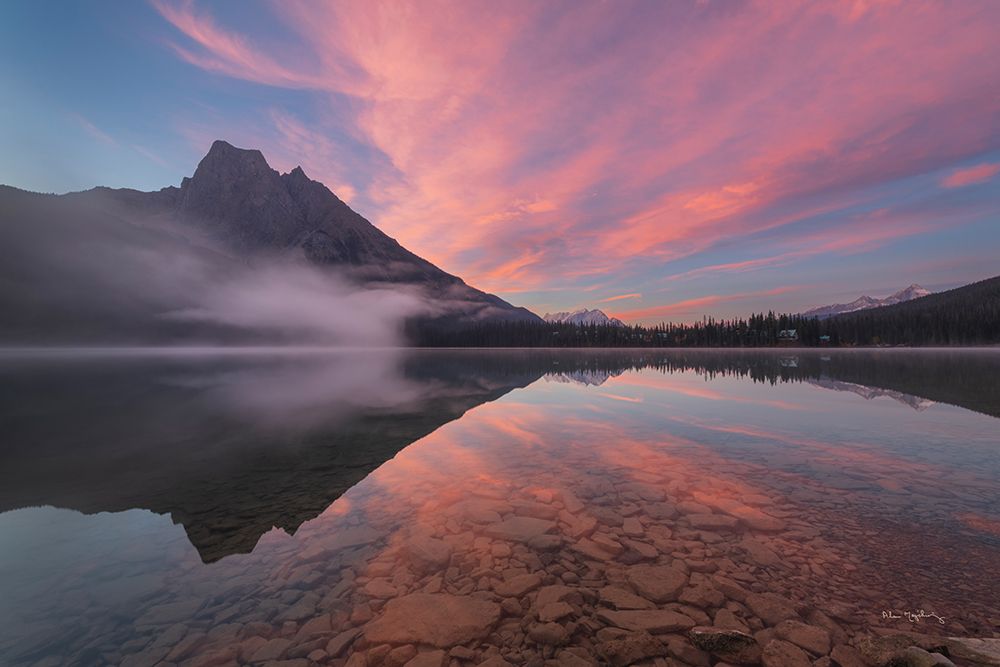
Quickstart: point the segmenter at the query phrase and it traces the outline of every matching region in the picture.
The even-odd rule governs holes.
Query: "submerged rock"
[[[597,646],[598,653],[613,667],[624,667],[646,659],[667,656],[669,651],[663,642],[646,632],[634,632],[619,638],[606,641]]]
[[[764,646],[761,658],[764,667],[811,667],[812,663],[809,657],[803,650],[791,643],[778,639],[773,639]]]
[[[625,610],[650,609],[654,607],[654,604],[645,598],[615,586],[606,586],[599,591],[600,600],[605,603],[617,609]]]
[[[628,610],[618,611],[602,610],[598,611],[597,616],[600,620],[619,628],[632,631],[645,631],[655,634],[687,630],[695,626],[695,622],[690,618],[682,614],[670,610],[656,609],[649,610]]]
[[[538,611],[539,620],[543,622],[555,621],[573,614],[574,610],[572,606],[564,602],[554,602],[543,607]]]
[[[634,566],[628,570],[626,577],[628,582],[638,594],[654,602],[661,603],[676,600],[687,582],[687,575],[679,569],[667,566]]]
[[[913,634],[894,634],[880,637],[865,637],[857,643],[858,650],[867,663],[881,667],[885,666],[894,667],[908,667],[910,663],[905,661],[902,656],[905,651],[911,647],[917,647],[929,653],[948,653],[949,639],[933,637],[923,637]]]
[[[404,548],[416,570],[425,573],[436,571],[447,567],[452,553],[452,547],[442,540],[424,534],[417,534],[410,537],[406,542]]]
[[[533,538],[549,533],[556,528],[556,523],[552,521],[530,517],[516,516],[506,520],[486,526],[483,532],[490,537],[525,543],[529,542]]]
[[[569,634],[564,626],[554,622],[536,624],[530,627],[528,634],[533,641],[538,644],[550,646],[559,646],[568,642],[569,638]]]
[[[948,637],[949,654],[964,660],[971,660],[985,664],[1000,666],[1000,638],[968,638]]]
[[[776,625],[776,633],[779,638],[786,640],[819,656],[827,655],[830,651],[831,641],[830,633],[824,629],[793,620],[786,620]]]
[[[442,650],[435,650],[419,653],[404,664],[404,667],[443,667],[446,663],[446,653]]]
[[[753,636],[738,630],[714,627],[699,626],[692,629],[687,633],[693,644],[700,649],[727,659],[739,656],[745,656],[757,648],[757,642]],[[738,659],[733,662],[743,662]]]
[[[495,584],[494,589],[499,596],[503,597],[520,597],[526,593],[539,587],[542,583],[542,579],[540,575],[536,573],[517,575],[506,581],[502,581]]]
[[[370,643],[406,644],[413,643],[445,648],[485,637],[501,617],[501,609],[497,603],[472,597],[443,594],[416,593],[387,601],[383,615],[368,623],[364,629],[364,635]]]
[[[793,603],[786,598],[774,593],[751,593],[746,596],[746,603],[753,613],[768,625],[776,625],[782,621],[790,619],[795,619],[799,616]]]
[[[935,652],[933,653],[927,651],[916,646],[911,646],[895,656],[889,663],[894,667],[955,667],[953,662],[940,653]]]

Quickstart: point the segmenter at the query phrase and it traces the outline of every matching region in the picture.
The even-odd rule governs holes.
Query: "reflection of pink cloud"
[[[963,169],[957,170],[952,173],[941,182],[944,187],[953,188],[979,183],[989,180],[998,173],[1000,173],[1000,163],[986,163]]]
[[[606,391],[601,391],[596,395],[614,400],[625,402],[636,403],[642,403],[643,399],[640,397],[631,397],[610,393]]]
[[[782,410],[801,411],[806,409],[801,404],[775,399],[759,399],[742,396],[733,392],[725,393],[699,385],[693,387],[684,376],[676,376],[668,375],[658,376],[634,374],[624,374],[615,378],[609,379],[607,385],[615,386],[619,385],[643,387],[660,392],[669,392],[691,397],[714,401],[724,401],[770,407]]]
[[[299,0],[281,3],[281,18],[296,38],[288,43],[240,36],[188,2],[173,6],[158,0],[157,10],[185,36],[178,54],[207,71],[274,86],[315,91],[331,99],[325,124],[346,130],[386,160],[371,180],[354,182],[339,153],[300,133],[289,118],[274,116],[274,127],[256,142],[279,153],[306,152],[317,178],[330,178],[335,189],[354,188],[374,209],[364,213],[414,251],[488,289],[527,290],[560,279],[605,275],[636,259],[674,260],[769,229],[777,230],[819,213],[838,214],[873,186],[947,167],[997,145],[994,119],[1000,108],[1000,86],[991,64],[1000,58],[994,32],[1000,6],[972,1],[951,6],[874,5],[859,13],[847,5],[750,3],[721,10],[715,5],[648,5],[634,12],[614,3],[577,5],[460,3],[337,3],[325,5]],[[774,264],[831,249],[786,248]],[[945,180],[990,177],[964,169]],[[690,26],[664,40],[662,25]],[[832,236],[851,219],[824,222]],[[907,233],[901,228],[883,244]]]

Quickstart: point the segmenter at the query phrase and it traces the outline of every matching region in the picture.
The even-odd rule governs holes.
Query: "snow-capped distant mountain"
[[[609,379],[621,374],[608,371],[588,370],[575,370],[575,371],[551,373],[545,375],[545,380],[553,382],[578,384],[590,386],[598,386],[602,385]]]
[[[930,291],[916,284],[911,284],[910,286],[882,299],[874,298],[866,295],[845,304],[836,304],[818,307],[806,311],[801,315],[823,319],[845,313],[891,305],[908,301],[929,295]]]
[[[840,381],[828,378],[821,378],[816,380],[810,379],[805,380],[810,384],[831,390],[852,392],[868,400],[880,397],[889,397],[918,411],[923,411],[936,404],[936,401],[892,390],[877,388],[849,382]]]
[[[565,323],[581,325],[589,325],[594,324],[601,325],[626,326],[620,320],[608,316],[602,311],[598,309],[589,310],[584,308],[575,311],[569,312],[546,313],[543,318],[546,322],[555,323]]]

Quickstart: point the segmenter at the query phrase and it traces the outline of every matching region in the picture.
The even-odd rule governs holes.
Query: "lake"
[[[932,638],[998,638],[1000,625],[1000,350],[779,350],[754,351],[108,350],[0,353],[0,665],[442,665],[750,664],[843,664],[887,647],[869,639],[916,632],[958,664],[979,644]]]

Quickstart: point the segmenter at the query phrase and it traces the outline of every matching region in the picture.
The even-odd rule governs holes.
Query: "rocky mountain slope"
[[[362,315],[371,303],[385,301],[382,320],[422,319],[443,326],[485,321],[541,321],[534,313],[474,288],[403,247],[349,207],[321,183],[309,179],[300,167],[282,175],[269,166],[260,151],[239,149],[217,140],[189,179],[155,192],[102,188],[64,195],[38,194],[0,185],[0,308],[7,314],[0,328],[0,340],[25,344],[60,342],[156,343],[194,340],[219,342],[272,340],[274,331],[258,331],[245,313],[218,318],[207,312],[223,303],[271,299],[267,306],[281,311],[281,318],[347,322]],[[297,291],[303,283],[311,292],[306,300]],[[330,283],[331,300],[322,298]]]

